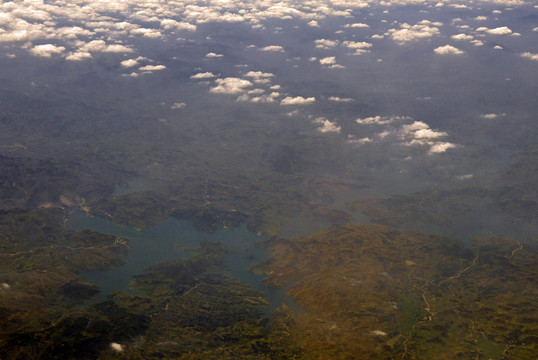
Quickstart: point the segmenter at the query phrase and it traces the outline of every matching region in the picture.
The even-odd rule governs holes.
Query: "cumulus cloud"
[[[524,52],[525,53],[521,53],[521,57],[536,61],[538,61],[538,53]]]
[[[448,142],[439,142],[432,144],[429,150],[429,153],[432,154],[441,153],[445,152],[449,149],[456,148],[457,146],[456,144]]]
[[[198,73],[191,76],[189,77],[192,79],[205,79],[214,78],[216,75],[211,72],[204,72],[202,73]]]
[[[400,44],[403,44],[407,42],[430,38],[435,35],[439,35],[440,33],[439,28],[432,25],[436,25],[439,23],[432,23],[428,21],[422,21],[414,25],[406,24],[408,23],[401,24],[400,29],[389,29],[388,33],[392,38],[395,41]]]
[[[472,40],[473,38],[473,36],[468,34],[460,33],[461,34],[453,35],[451,37],[452,39],[457,40]]]
[[[288,96],[281,100],[281,105],[304,105],[313,103],[316,101],[315,97],[311,97],[305,98],[301,96],[294,97],[290,97]]]
[[[224,56],[223,54],[213,53],[215,52],[210,52],[205,55],[206,58],[220,58]]]
[[[346,141],[347,144],[357,145],[361,145],[372,142],[374,141],[371,138],[367,137],[365,137],[358,139],[353,135],[348,135],[348,139]]]
[[[369,25],[364,23],[351,23],[353,24],[347,24],[343,26],[346,28],[369,28]]]
[[[128,59],[123,61],[119,64],[123,67],[128,68],[133,67],[139,65],[139,61],[135,59]]]
[[[282,46],[278,45],[270,45],[268,46],[267,46],[260,48],[261,51],[274,52],[284,52],[284,50]]]
[[[31,48],[30,51],[32,54],[37,56],[49,58],[53,55],[62,53],[65,51],[65,47],[61,46],[57,46],[52,44],[45,44],[41,45],[37,45]]]
[[[434,49],[434,52],[438,54],[445,55],[450,54],[457,55],[465,53],[461,50],[457,48],[450,45],[444,45],[446,46],[441,46]]]
[[[320,59],[319,60],[320,64],[324,65],[328,65],[335,64],[336,62],[335,57],[333,56],[329,57],[327,57]]]
[[[314,41],[316,45],[316,48],[327,49],[335,47],[337,44],[338,46],[338,41],[334,40],[320,39]]]
[[[260,84],[266,84],[270,83],[270,78],[274,77],[274,74],[270,73],[266,73],[259,71],[249,71],[243,76],[252,78],[255,83]]]
[[[512,34],[512,30],[509,27],[505,26],[501,26],[503,27],[499,27],[491,29],[490,29],[486,27],[480,27],[476,29],[476,31],[481,32],[485,32],[489,34],[496,35],[507,35]]]
[[[353,55],[360,55],[364,53],[370,52],[369,48],[371,48],[373,44],[366,42],[345,41],[344,40],[343,45],[355,51]]]
[[[90,58],[92,58],[92,54],[88,52],[82,51],[76,51],[78,52],[73,52],[68,54],[65,58],[66,60],[71,61],[81,61]]]
[[[481,113],[480,118],[487,119],[494,119],[500,117],[506,116],[506,114],[505,113],[499,114],[491,113],[487,113],[489,114],[482,114]]]
[[[334,122],[332,122],[327,119],[322,117],[317,117],[313,122],[320,125],[317,130],[323,133],[327,133],[331,132],[338,133],[341,131],[341,127],[339,126]]]
[[[166,68],[166,66],[162,65],[146,65],[139,68],[140,71],[147,71],[149,72],[162,70]]]
[[[216,85],[209,90],[213,93],[234,94],[239,94],[245,92],[247,88],[252,86],[252,82],[244,79],[232,77],[228,77],[223,79],[216,79],[215,81]]]
[[[94,40],[87,43],[80,41],[76,43],[78,47],[78,51],[87,52],[95,52],[116,53],[126,53],[134,51],[129,47],[124,45],[118,44],[108,44],[102,40]]]
[[[414,121],[413,123],[402,125],[399,131],[399,136],[402,140],[402,145],[407,146],[429,146],[428,154],[433,154],[445,152],[449,149],[457,147],[456,144],[448,142],[438,141],[440,138],[448,136],[448,133],[431,129],[427,123],[420,121]]]
[[[330,101],[337,102],[344,102],[348,103],[353,101],[353,99],[351,98],[342,98],[335,96],[331,96],[327,99]]]
[[[372,117],[360,118],[356,119],[356,123],[358,124],[365,125],[373,125],[371,124],[379,125],[383,125],[392,123],[396,121],[401,121],[411,119],[410,117],[404,116],[382,116],[378,115]]]

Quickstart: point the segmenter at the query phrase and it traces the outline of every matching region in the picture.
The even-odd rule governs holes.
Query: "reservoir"
[[[126,258],[126,263],[118,267],[109,270],[88,272],[80,274],[90,282],[99,286],[101,290],[96,301],[106,300],[108,295],[115,291],[137,293],[128,287],[134,276],[141,273],[146,269],[157,264],[175,259],[184,259],[190,256],[193,250],[199,248],[202,241],[219,242],[231,251],[225,258],[226,267],[224,273],[233,278],[249,284],[255,289],[264,293],[269,301],[265,314],[269,316],[275,309],[283,303],[295,312],[301,312],[300,306],[281,289],[271,288],[264,285],[263,280],[264,275],[257,275],[249,271],[250,266],[267,258],[270,253],[258,243],[264,239],[248,231],[245,225],[234,229],[221,229],[211,234],[196,230],[190,221],[168,218],[155,226],[141,230],[115,224],[105,219],[90,216],[81,211],[75,211],[70,217],[68,223],[69,228],[77,231],[90,230],[127,239],[133,245]]]

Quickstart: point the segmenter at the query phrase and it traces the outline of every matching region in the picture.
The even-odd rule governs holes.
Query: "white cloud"
[[[123,61],[119,64],[123,67],[128,68],[133,67],[139,65],[139,62],[135,59],[128,59]]]
[[[523,57],[531,60],[538,61],[538,53],[524,52],[525,53],[521,53],[521,57]]]
[[[407,42],[412,41],[429,38],[435,35],[439,35],[440,33],[439,29],[434,26],[430,26],[430,23],[426,23],[422,21],[422,22],[412,25],[406,24],[408,23],[401,24],[400,29],[389,29],[388,33],[389,33],[393,40],[400,44],[403,44]]]
[[[447,142],[438,142],[431,145],[429,152],[430,154],[441,153],[445,152],[449,149],[458,147],[457,146],[457,145],[453,143]]]
[[[44,44],[42,45],[37,45],[30,49],[30,52],[34,55],[42,57],[46,57],[48,58],[56,54],[60,54],[65,51],[65,47],[61,46],[57,46],[52,44]]]
[[[344,102],[348,103],[353,101],[353,99],[351,98],[342,98],[335,96],[330,96],[328,99],[328,100],[336,102]]]
[[[317,48],[327,49],[335,47],[337,44],[338,46],[338,41],[334,40],[320,39],[314,41],[316,45],[316,49]]]
[[[331,132],[338,133],[341,131],[341,127],[339,126],[334,122],[332,122],[325,118],[321,117],[317,118],[313,121],[313,122],[320,125],[317,130],[320,132],[325,133]]]
[[[369,28],[369,25],[364,23],[351,23],[353,24],[347,24],[343,26],[346,28]]]
[[[457,55],[465,53],[461,50],[457,48],[450,45],[444,45],[446,46],[441,46],[434,49],[434,52],[438,54],[445,55],[450,54]]]
[[[215,77],[216,75],[211,72],[202,72],[204,73],[199,73],[195,74],[190,77],[192,79],[206,79]]]
[[[259,49],[262,51],[275,52],[284,52],[284,50],[282,46],[278,45],[270,45]]]
[[[301,105],[310,104],[316,101],[315,97],[311,97],[305,98],[301,96],[294,97],[290,97],[288,96],[281,100],[281,105]]]
[[[214,93],[233,94],[239,94],[245,92],[248,87],[252,86],[252,82],[244,79],[232,77],[221,79],[215,79],[216,86],[211,88],[210,92]]]
[[[363,125],[370,125],[374,124],[379,125],[384,125],[392,123],[396,121],[402,121],[412,119],[406,116],[382,116],[378,115],[372,117],[360,118],[356,119],[356,123]]]
[[[336,62],[335,57],[333,56],[329,57],[327,57],[320,59],[319,60],[320,64],[324,65],[328,65],[335,64]]]
[[[364,145],[362,144],[373,142],[373,141],[371,138],[367,137],[356,139],[355,136],[351,135],[348,135],[348,140],[347,138],[346,143],[356,145]]]
[[[345,69],[346,67],[342,65],[338,64],[331,64],[333,65],[329,65],[328,68],[331,69]]]
[[[78,47],[78,51],[85,52],[96,52],[117,53],[131,52],[133,51],[130,47],[119,44],[107,44],[102,40],[94,40],[87,43],[80,41],[76,42]]]
[[[274,77],[274,74],[270,73],[266,73],[259,71],[249,71],[243,76],[250,77],[256,79],[265,78],[269,78]]]
[[[441,132],[432,130],[428,128],[429,129],[420,129],[414,132],[414,138],[417,139],[434,139],[436,138],[448,136],[449,135],[445,132]]]
[[[485,16],[478,16],[474,19],[478,21],[483,21],[487,20],[487,17]]]
[[[206,58],[220,58],[224,56],[223,54],[213,53],[215,52],[210,52],[205,55]]]
[[[480,27],[476,29],[476,31],[481,32],[485,32],[489,34],[496,35],[507,35],[512,34],[512,30],[509,27],[505,26],[501,26],[503,27],[499,27],[492,29],[490,29],[486,27]]]
[[[130,33],[134,35],[141,35],[145,37],[152,38],[158,38],[162,37],[162,33],[159,31],[155,29],[143,28],[134,28],[130,30]]]
[[[196,31],[197,27],[196,25],[191,24],[187,22],[179,22],[175,20],[171,19],[164,19],[160,21],[161,26],[166,30],[179,30]]]
[[[343,44],[344,45],[349,48],[352,49],[360,49],[371,48],[372,46],[372,44],[367,42],[360,42],[348,41],[344,41]]]
[[[149,72],[162,70],[166,68],[166,66],[162,65],[146,65],[139,68],[140,71],[147,71]]]
[[[65,57],[66,60],[71,61],[81,61],[92,57],[91,53],[82,51],[76,51],[78,52],[73,52],[69,54]]]
[[[498,117],[503,117],[507,115],[505,113],[499,114],[491,113],[487,113],[489,114],[482,114],[481,113],[480,118],[487,119],[494,119]]]
[[[452,39],[457,40],[472,40],[473,38],[473,36],[471,35],[460,33],[461,34],[453,35],[451,37]]]

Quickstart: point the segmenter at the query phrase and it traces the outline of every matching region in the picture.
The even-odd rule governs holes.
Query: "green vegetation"
[[[401,358],[406,359],[433,358],[508,358],[531,359],[538,349],[538,344],[534,335],[538,330],[536,273],[538,269],[535,259],[538,253],[537,247],[523,246],[512,239],[500,237],[476,241],[473,249],[467,249],[455,240],[413,232],[400,232],[378,225],[349,225],[333,227],[310,236],[289,240],[276,240],[268,243],[273,256],[259,267],[269,274],[267,282],[275,286],[293,284],[288,291],[305,310],[297,318],[291,334],[303,353],[302,358],[307,359],[323,357],[334,359],[366,358],[371,359]]]

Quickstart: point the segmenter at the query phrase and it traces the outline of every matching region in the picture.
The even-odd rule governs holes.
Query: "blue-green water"
[[[250,266],[268,257],[267,249],[257,245],[262,238],[248,231],[245,225],[235,229],[222,229],[210,234],[196,230],[190,221],[170,218],[148,229],[139,230],[129,227],[118,225],[104,219],[89,216],[82,212],[76,211],[69,217],[68,226],[74,230],[89,230],[128,239],[132,246],[124,265],[110,270],[86,272],[82,274],[86,279],[100,287],[101,291],[96,300],[105,300],[110,293],[116,291],[135,292],[128,287],[134,275],[139,274],[149,267],[167,261],[190,256],[193,249],[199,248],[201,241],[219,242],[231,251],[225,258],[226,269],[224,274],[249,284],[254,288],[264,293],[269,301],[265,312],[268,316],[279,306],[283,303],[296,312],[301,311],[300,306],[281,289],[270,288],[264,285],[262,275],[257,275],[247,270]]]

